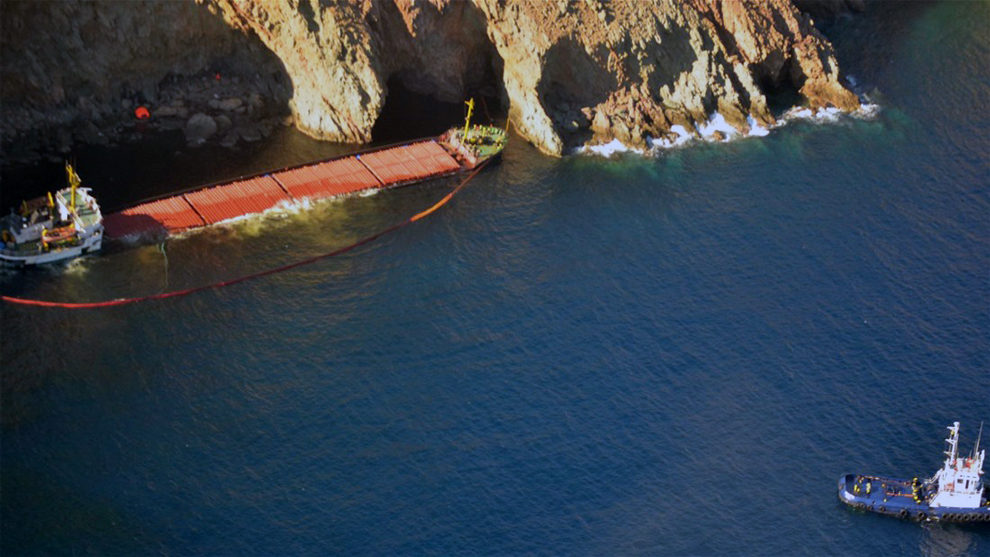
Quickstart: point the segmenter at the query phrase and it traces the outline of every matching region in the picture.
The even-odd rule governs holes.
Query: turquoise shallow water
[[[338,259],[220,291],[140,306],[72,313],[2,306],[2,550],[7,554],[684,555],[982,555],[990,551],[990,530],[969,526],[921,525],[850,511],[835,498],[835,479],[849,470],[914,477],[939,466],[945,425],[960,419],[967,451],[980,420],[990,421],[990,139],[987,3],[885,4],[828,26],[843,66],[883,108],[874,120],[843,118],[833,124],[793,123],[762,138],[677,150],[652,160],[639,157],[548,159],[518,140],[458,198],[431,218]],[[158,246],[118,249],[64,268],[2,277],[3,292],[47,299],[94,300],[204,284],[321,253],[400,220],[443,196],[450,181],[321,204],[308,210],[170,240],[163,255]],[[323,153],[310,143],[284,137],[226,173],[288,163]]]

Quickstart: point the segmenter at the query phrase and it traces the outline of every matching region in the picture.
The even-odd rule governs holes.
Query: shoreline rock
[[[125,3],[99,0],[86,4],[6,2],[0,12],[4,24],[2,76],[6,91],[0,102],[5,159],[36,156],[35,151],[59,150],[80,141],[110,143],[126,140],[134,124],[133,107],[147,106],[153,117],[143,125],[153,130],[188,129],[191,115],[204,114],[217,128],[200,139],[207,129],[191,130],[193,141],[214,141],[227,146],[258,140],[289,115],[296,128],[319,139],[367,143],[388,94],[388,81],[395,78],[410,90],[455,103],[481,90],[496,91],[517,132],[547,154],[560,155],[576,147],[619,141],[633,147],[647,147],[651,138],[671,138],[694,132],[717,114],[740,134],[776,123],[767,103],[774,90],[793,90],[807,108],[857,109],[860,100],[845,86],[832,47],[795,3],[825,13],[860,7],[859,0],[612,0],[463,0],[373,0],[328,4],[307,0],[196,0],[196,4],[141,0]],[[60,128],[73,130],[68,141]]]

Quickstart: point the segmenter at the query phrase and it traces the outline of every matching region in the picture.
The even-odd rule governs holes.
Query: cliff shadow
[[[614,76],[588,53],[583,45],[570,36],[557,42],[546,52],[543,63],[543,73],[537,87],[540,102],[565,144],[565,148],[581,145],[590,140],[593,134],[590,129],[589,111],[607,99],[609,94],[617,85]]]
[[[768,111],[775,118],[779,118],[791,108],[802,105],[803,98],[799,91],[807,78],[801,72],[794,60],[788,60],[777,75],[771,75],[759,68],[751,66],[750,70],[757,78],[757,85],[766,98]]]

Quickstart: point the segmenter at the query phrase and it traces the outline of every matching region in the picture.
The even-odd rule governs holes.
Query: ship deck
[[[320,199],[357,193],[368,190],[397,187],[458,172],[467,168],[434,138],[372,150],[242,178],[151,200],[108,215],[104,219],[105,232],[108,238],[159,236],[210,225],[244,215],[260,213],[282,203],[289,203],[305,199]]]
[[[916,493],[913,480],[858,474],[848,474],[839,479],[838,486],[839,498],[846,504],[859,509],[906,518],[921,520],[941,520],[955,522],[971,522],[990,521],[990,507],[984,507],[969,509],[945,507],[931,507],[928,502],[936,487],[919,479]]]

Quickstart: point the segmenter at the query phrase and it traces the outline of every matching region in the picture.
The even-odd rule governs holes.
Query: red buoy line
[[[286,271],[345,253],[370,242],[428,216],[447,203],[466,186],[491,159],[482,163],[458,185],[432,206],[416,214],[405,220],[336,250],[282,266],[233,279],[186,289],[138,297],[124,298],[98,302],[57,302],[4,296],[0,296],[0,300],[11,304],[28,306],[51,307],[70,309],[88,309],[127,305],[141,302],[179,297],[185,296],[206,290],[225,287]]]

